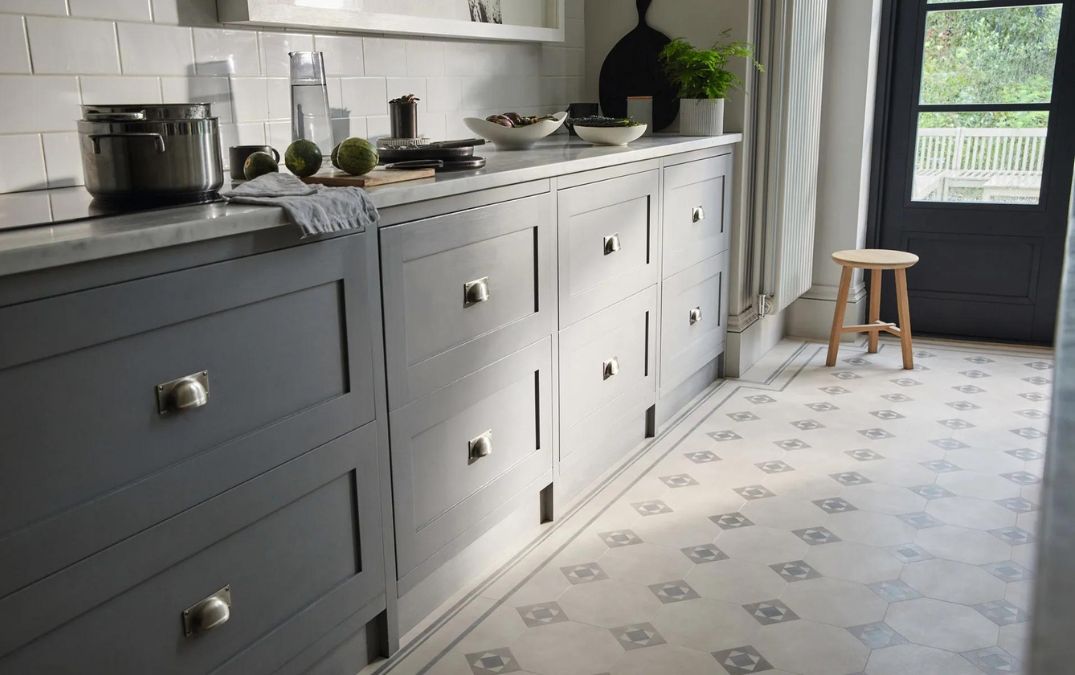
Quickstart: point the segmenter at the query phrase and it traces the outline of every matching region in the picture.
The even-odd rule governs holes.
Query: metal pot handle
[[[142,121],[146,119],[146,113],[143,110],[134,112],[89,112],[85,114],[86,121],[99,121],[104,122],[113,121],[117,122],[128,121]]]
[[[100,145],[99,140],[102,138],[131,138],[135,137],[154,138],[158,153],[164,153],[166,149],[164,139],[160,133],[150,132],[130,132],[124,133],[90,134],[89,138],[93,144],[94,154],[100,154]]]

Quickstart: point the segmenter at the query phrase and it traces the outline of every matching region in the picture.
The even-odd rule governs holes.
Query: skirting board
[[[788,310],[776,314],[760,318],[738,332],[728,331],[725,353],[725,377],[737,378],[750,369],[761,357],[772,349],[785,335]]]
[[[830,334],[835,306],[835,300],[806,297],[801,297],[788,308],[787,336],[815,340],[827,340]],[[868,304],[866,295],[862,294],[857,299],[849,300],[844,321],[847,325],[864,323]],[[858,338],[854,333],[845,333],[841,339],[848,343]]]

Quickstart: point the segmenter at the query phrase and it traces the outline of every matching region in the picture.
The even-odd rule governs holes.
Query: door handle
[[[618,233],[614,233],[603,237],[603,249],[606,256],[621,250],[621,246]]]
[[[702,318],[702,312],[700,307],[694,307],[689,312],[689,324],[693,325],[699,322]]]
[[[488,276],[464,283],[464,306],[467,307],[490,300],[489,280]]]
[[[157,385],[156,390],[158,413],[162,415],[196,409],[207,405],[209,401],[209,388],[208,371],[202,371]]]
[[[473,462],[492,454],[492,429],[489,429],[468,442],[468,453],[470,461]]]
[[[705,218],[705,212],[703,206],[697,206],[692,209],[692,223],[697,223],[703,221]]]
[[[232,602],[230,584],[193,605],[182,612],[182,618],[185,637],[191,638],[219,627],[229,620]]]
[[[619,374],[620,368],[618,361],[618,357],[612,357],[602,363],[603,380],[607,380]]]

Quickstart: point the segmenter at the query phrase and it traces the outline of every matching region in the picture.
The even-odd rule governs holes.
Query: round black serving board
[[[627,96],[653,96],[653,124],[655,132],[668,127],[675,119],[679,110],[679,99],[675,88],[664,74],[658,58],[661,50],[670,40],[667,36],[649,26],[644,19],[653,0],[636,0],[639,18],[638,26],[622,38],[611,50],[605,60],[599,76],[599,95],[603,114],[613,117],[627,117]]]

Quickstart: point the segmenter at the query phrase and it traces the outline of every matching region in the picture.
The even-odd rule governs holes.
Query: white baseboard
[[[787,310],[788,317],[787,326],[789,336],[814,340],[828,340],[830,334],[835,306],[835,292],[831,298],[803,296],[794,302]],[[865,322],[867,308],[866,295],[864,289],[861,293],[852,295],[847,307],[844,324],[856,324]],[[842,340],[849,341],[856,339],[856,334],[848,333],[842,336]]]
[[[739,377],[753,366],[760,358],[774,347],[785,336],[788,311],[760,318],[738,331],[728,330],[725,357],[725,375],[729,377]]]

